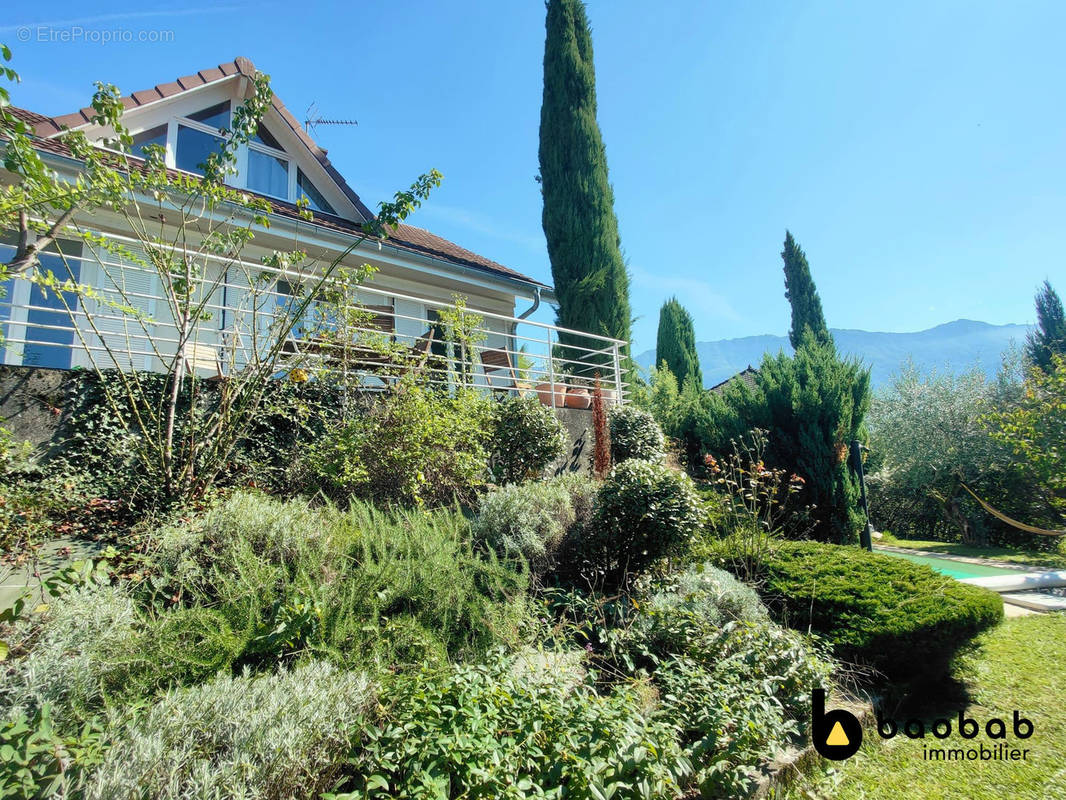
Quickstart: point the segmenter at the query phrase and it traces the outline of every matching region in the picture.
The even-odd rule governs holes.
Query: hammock
[[[977,501],[987,512],[1003,522],[1013,527],[1030,533],[1051,536],[1066,536],[1066,530],[1047,530],[1022,523],[1011,518],[989,505],[964,483],[960,481],[961,486],[974,497]]]

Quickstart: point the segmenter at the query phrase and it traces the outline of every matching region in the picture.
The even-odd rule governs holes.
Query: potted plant
[[[536,385],[535,389],[541,403],[546,406],[564,407],[566,403],[566,388],[565,384],[559,383],[554,383],[554,391],[552,382],[541,382]]]
[[[565,401],[566,408],[587,409],[591,407],[592,401],[592,397],[590,391],[586,388],[582,386],[573,385],[568,388]]]

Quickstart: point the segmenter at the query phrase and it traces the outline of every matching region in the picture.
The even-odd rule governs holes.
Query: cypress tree
[[[786,295],[792,309],[792,324],[789,335],[793,349],[799,350],[805,328],[809,329],[817,343],[830,343],[832,339],[827,327],[820,299],[812,278],[805,254],[787,229],[784,249],[781,254],[784,264]]]
[[[1035,299],[1037,315],[1037,329],[1027,335],[1025,352],[1028,360],[1031,364],[1045,372],[1050,372],[1052,368],[1052,354],[1066,354],[1066,318],[1061,300],[1049,282],[1045,280]]]
[[[541,115],[539,157],[543,200],[542,219],[558,305],[557,322],[561,326],[629,341],[631,319],[626,268],[623,260],[604,146],[596,117],[595,80],[591,34],[584,4],[579,0],[549,0],[547,7],[543,97]],[[590,339],[560,334],[560,343],[594,348]],[[566,358],[580,358],[580,351],[575,351]]]
[[[693,320],[691,316],[675,297],[664,303],[660,311],[656,351],[656,365],[665,363],[679,384],[683,385],[691,375],[696,385],[702,387],[702,376],[696,349]]]

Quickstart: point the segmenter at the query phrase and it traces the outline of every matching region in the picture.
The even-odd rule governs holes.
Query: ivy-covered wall
[[[30,442],[45,457],[57,451],[60,441],[71,438],[93,437],[94,432],[86,429],[90,421],[86,419],[87,406],[93,403],[92,383],[96,380],[92,373],[76,370],[62,370],[0,365],[0,424],[12,431],[16,439]],[[594,440],[591,410],[556,408],[555,412],[567,430],[570,444],[567,455],[551,467],[551,473],[591,471]],[[313,393],[307,389],[301,391],[299,401],[328,404],[329,398],[303,397]],[[285,419],[276,416],[270,420],[273,427],[289,425]],[[106,412],[90,422],[106,426]],[[291,429],[282,439],[288,440],[299,434]],[[302,433],[313,436],[313,430]]]

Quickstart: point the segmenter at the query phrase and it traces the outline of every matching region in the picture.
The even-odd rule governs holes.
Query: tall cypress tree
[[[1061,299],[1046,279],[1035,299],[1037,314],[1037,328],[1028,334],[1026,344],[1026,356],[1032,365],[1046,372],[1051,370],[1053,354],[1066,355],[1066,317]]]
[[[558,305],[558,325],[629,341],[631,319],[626,268],[623,260],[604,146],[596,117],[595,80],[591,34],[584,4],[579,0],[549,0],[547,7],[543,97],[541,115],[539,157],[544,202],[542,219]],[[560,334],[561,343],[592,347],[591,340]],[[580,357],[576,350],[568,358]]]
[[[656,366],[665,363],[682,387],[690,375],[697,386],[702,386],[702,376],[696,349],[693,321],[691,316],[675,297],[664,303],[660,311],[656,351]]]
[[[833,342],[828,330],[820,299],[811,275],[805,254],[787,229],[784,249],[781,254],[784,264],[786,295],[792,309],[792,323],[789,336],[793,348],[799,350],[805,329],[810,329],[815,341],[823,344]]]

